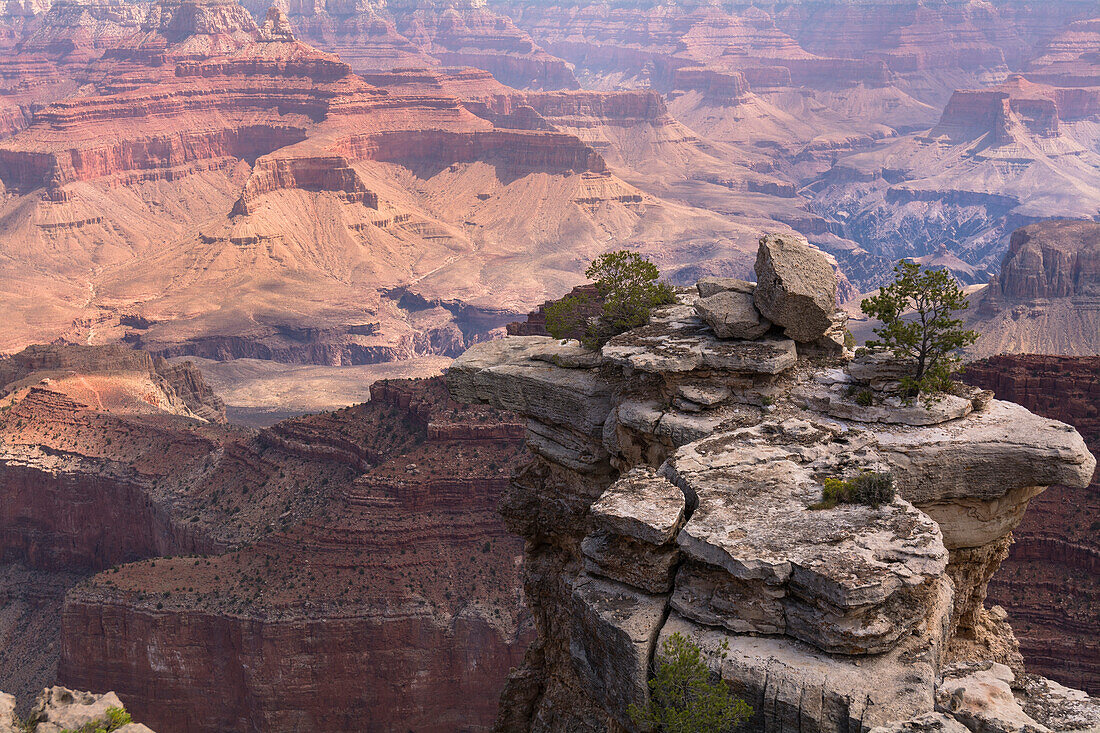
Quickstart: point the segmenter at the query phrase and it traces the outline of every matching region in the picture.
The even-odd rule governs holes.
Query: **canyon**
[[[1097,585],[1097,562],[1100,557],[1100,542],[1096,531],[1100,524],[1100,475],[1095,475],[1087,488],[1055,486],[1034,499],[1021,525],[1014,532],[1014,543],[1001,571],[990,580],[989,598],[1008,610],[1028,668],[1095,695],[1100,693],[1100,649],[1094,631],[1095,610],[1100,600],[1100,589]],[[1094,454],[1100,452],[1100,357],[1068,357],[1021,355],[1004,355],[969,364],[965,371],[966,382],[994,391],[998,398],[1014,401],[1041,415],[1071,424],[1079,431]]]
[[[455,356],[545,300],[579,284],[584,264],[601,251],[626,245],[648,255],[679,285],[707,275],[749,277],[754,241],[765,231],[796,231],[835,256],[855,295],[879,284],[902,255],[949,268],[967,284],[988,282],[1018,227],[1053,217],[1093,219],[1100,213],[1095,9],[1087,2],[950,2],[932,8],[918,2],[605,4],[499,2],[277,3],[176,0],[137,6],[122,0],[5,4],[0,25],[9,52],[0,63],[0,300],[14,316],[0,339],[5,354],[56,337],[92,344],[124,341],[165,358],[246,359],[329,367],[399,362]],[[279,304],[266,296],[278,282]]]
[[[532,632],[518,589],[520,542],[507,534],[495,508],[509,473],[525,456],[520,423],[496,409],[462,407],[448,399],[441,380],[379,381],[372,386],[371,402],[341,411],[291,419],[262,432],[228,425],[197,372],[119,347],[41,346],[0,362],[3,375],[13,375],[0,408],[0,487],[5,495],[0,523],[0,560],[19,600],[3,618],[4,659],[38,661],[35,665],[4,665],[0,685],[27,699],[55,679],[74,689],[113,690],[135,716],[157,730],[354,729],[411,726],[419,730],[488,730],[495,715],[497,694],[509,669],[518,664]],[[169,373],[176,391],[205,395],[208,419],[190,409],[166,410],[151,365]]]

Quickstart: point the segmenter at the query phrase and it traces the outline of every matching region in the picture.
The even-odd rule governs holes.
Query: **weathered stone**
[[[585,434],[600,435],[611,406],[609,386],[593,372],[579,369],[568,369],[552,365],[546,357],[560,347],[559,341],[545,337],[532,336],[494,340],[475,345],[456,360],[448,370],[447,383],[453,397],[459,402],[483,402],[505,410],[517,412],[545,423],[568,427]]]
[[[680,549],[673,544],[657,546],[628,537],[599,532],[588,535],[582,542],[581,550],[585,557],[585,570],[591,574],[598,575],[631,585],[650,593],[667,593],[672,589],[674,572],[681,557]]]
[[[717,405],[729,399],[732,395],[732,391],[729,387],[722,385],[717,386],[684,384],[677,387],[678,394],[685,399],[698,404],[709,407]]]
[[[712,277],[706,277],[699,280],[696,284],[699,296],[703,298],[708,298],[722,292],[733,292],[751,295],[755,291],[756,284],[750,282],[734,278]]]
[[[760,341],[719,341],[690,306],[673,306],[657,312],[648,325],[613,338],[602,349],[603,358],[612,364],[647,373],[670,374],[689,372],[704,368],[736,373],[778,374],[792,367],[798,361],[794,342],[784,339],[771,339]]]
[[[1015,677],[1011,669],[1001,663],[961,665],[946,671],[937,692],[937,709],[950,715],[964,724],[973,733],[1047,733],[1050,729],[1028,716],[1014,694],[1011,686]]]
[[[889,652],[863,657],[832,655],[786,636],[751,636],[696,624],[673,611],[660,633],[659,644],[677,631],[702,648],[707,665],[729,683],[733,692],[754,707],[754,715],[742,730],[752,733],[795,733],[799,731],[859,731],[933,710],[937,663],[947,632],[951,590],[944,584],[939,602],[930,618]]]
[[[573,625],[570,652],[574,669],[594,699],[624,726],[633,727],[627,709],[632,703],[643,707],[648,700],[647,679],[651,659],[667,606],[666,598],[646,594],[622,584],[582,575],[574,583],[572,595]]]
[[[545,457],[555,463],[580,472],[593,472],[603,470],[608,458],[608,454],[601,441],[587,436],[578,435],[572,431],[543,423],[537,420],[529,420],[527,424],[527,445],[534,452]]]
[[[28,719],[35,726],[34,733],[60,733],[66,730],[75,730],[87,723],[105,719],[108,708],[123,708],[123,704],[113,692],[100,695],[84,692],[73,691],[63,687],[57,686],[46,689],[37,699]]]
[[[1051,680],[1031,674],[1018,675],[1013,683],[1014,692],[1025,713],[1030,717],[1053,731],[1080,731],[1094,733],[1100,730],[1100,698],[1092,697],[1082,691],[1067,688]]]
[[[771,328],[771,323],[761,315],[755,306],[753,296],[747,293],[731,291],[724,291],[696,301],[695,308],[704,321],[712,328],[716,336],[723,339],[755,339],[764,335]]]
[[[872,728],[870,733],[970,733],[969,729],[954,719],[943,714],[934,712],[924,714],[903,722],[896,722]]]
[[[655,546],[670,542],[678,531],[684,518],[685,500],[683,493],[666,479],[657,475],[649,467],[638,467],[625,474],[609,488],[591,508],[594,524],[598,530],[634,538]]]
[[[674,592],[670,602],[673,609],[686,617],[711,626],[720,626],[739,633],[782,634],[786,631],[785,613],[782,600],[786,593],[785,587],[736,578],[724,570],[704,563],[689,560],[683,564],[676,575]]]
[[[765,318],[783,327],[787,336],[801,343],[811,343],[821,338],[833,324],[831,317],[835,309],[837,286],[836,274],[826,256],[818,250],[790,235],[768,235],[761,239],[755,267],[758,283],[754,293],[756,307]]]
[[[859,422],[919,426],[935,425],[964,417],[974,411],[972,400],[948,394],[938,396],[933,400],[916,399],[908,401],[896,396],[883,397],[876,395],[872,405],[860,404],[844,390],[839,389],[803,388],[795,398],[813,409],[837,418]]]
[[[898,358],[887,352],[876,352],[866,351],[858,356],[848,364],[848,371],[852,378],[858,382],[871,385],[900,382],[903,378],[911,376],[916,373],[916,364],[914,360]]]
[[[744,433],[717,436],[682,448],[669,462],[669,469],[698,496],[698,506],[676,540],[687,555],[750,584],[760,598],[775,597],[778,588],[786,620],[782,631],[833,653],[864,654],[886,651],[929,614],[936,599],[933,586],[947,566],[947,556],[938,528],[929,518],[902,500],[874,509],[865,506],[845,505],[819,512],[808,508],[821,498],[821,489],[808,470],[790,459],[793,450],[785,446],[747,445]],[[679,609],[690,615],[690,607]]]
[[[14,696],[4,693],[0,693],[0,733],[21,733],[18,726],[19,721],[16,715],[16,700]]]
[[[1081,436],[1071,427],[1060,422],[1039,417],[1020,406],[995,400],[986,411],[973,413],[966,419],[922,429],[880,430],[874,434],[879,450],[894,467],[899,491],[907,500],[919,506],[950,500],[981,500],[998,499],[1014,489],[1058,483],[1082,488],[1089,485],[1097,461],[1089,452]]]

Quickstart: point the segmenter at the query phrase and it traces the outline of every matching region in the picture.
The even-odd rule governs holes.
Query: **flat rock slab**
[[[823,337],[834,324],[831,318],[836,306],[837,279],[834,269],[825,254],[792,235],[768,235],[761,239],[755,266],[758,282],[754,295],[756,307],[765,318],[783,327],[787,336],[801,343],[812,343]]]
[[[708,298],[722,292],[735,292],[752,295],[757,284],[740,279],[717,277],[705,277],[696,282],[696,288],[701,298]]]
[[[633,729],[628,712],[630,704],[645,706],[648,699],[647,679],[650,661],[665,614],[667,603],[666,597],[649,595],[625,585],[581,574],[573,586],[572,601],[573,607],[570,652],[574,669],[586,687],[586,693],[627,727]]]
[[[656,312],[648,325],[613,338],[603,348],[601,352],[606,362],[638,371],[652,373],[681,373],[709,369],[745,374],[778,374],[794,366],[797,361],[797,352],[794,342],[788,339],[766,339],[758,341],[720,341],[690,306],[672,306]]]
[[[883,428],[874,432],[879,451],[895,468],[898,490],[907,500],[918,506],[939,502],[965,499],[994,500],[1021,488],[1059,484],[1083,488],[1089,486],[1097,461],[1090,453],[1082,437],[1071,427],[1063,423],[1037,416],[1021,406],[994,400],[985,410],[973,413],[964,419],[924,428]]]
[[[694,306],[698,314],[712,329],[719,339],[743,339],[752,340],[763,336],[771,327],[771,322],[764,318],[757,309],[752,294],[732,291],[724,291],[697,301]]]
[[[798,393],[796,399],[814,410],[836,418],[865,423],[877,423],[885,425],[898,425],[923,426],[936,425],[967,416],[975,410],[972,400],[954,395],[943,395],[932,401],[920,399],[905,401],[893,396],[883,399],[881,395],[875,394],[875,404],[861,405],[843,389],[834,386],[830,388],[802,388]]]
[[[553,365],[553,355],[563,348],[560,341],[546,337],[532,336],[494,340],[475,345],[459,357],[448,370],[446,382],[455,401],[470,403],[486,403],[501,409],[515,412],[544,423],[565,427],[587,435],[601,436],[603,424],[611,408],[610,386],[592,370],[567,368]]]
[[[682,524],[685,510],[685,498],[682,491],[648,467],[638,467],[625,474],[609,488],[590,509],[596,528],[604,532],[630,537],[656,546],[666,544],[672,540]]]
[[[703,584],[716,585],[710,565],[740,582],[736,593],[727,589],[711,598],[752,597],[766,601],[771,612],[760,616],[760,606],[750,616],[759,619],[758,633],[768,633],[772,628],[831,652],[850,654],[876,654],[892,648],[900,638],[929,616],[936,599],[933,587],[944,575],[948,558],[937,524],[903,499],[877,508],[846,504],[822,511],[809,508],[821,499],[822,486],[802,463],[804,446],[751,442],[747,430],[713,437],[681,448],[667,465],[673,482],[698,496],[698,506],[677,537],[682,551],[697,562],[683,565],[676,579],[678,597]],[[683,605],[679,611],[708,624],[722,609]]]

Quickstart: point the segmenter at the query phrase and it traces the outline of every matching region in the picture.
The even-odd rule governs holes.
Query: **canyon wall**
[[[1066,684],[1100,695],[1100,647],[1095,634],[1095,610],[1100,602],[1100,584],[1096,583],[1100,565],[1100,475],[1086,489],[1057,485],[1033,500],[1026,516],[1014,534],[1015,542],[1001,572],[995,575],[989,586],[990,599],[1008,609],[1028,668]],[[966,382],[994,391],[998,398],[1013,401],[1037,413],[1073,425],[1083,436],[1094,454],[1100,452],[1100,357],[1066,357],[1016,355],[995,357],[967,365],[964,375]]]
[[[231,552],[161,558],[124,565],[92,577],[69,592],[62,610],[59,679],[70,686],[115,690],[130,709],[160,731],[410,729],[430,731],[489,730],[505,674],[519,663],[532,632],[519,592],[520,542],[506,533],[495,508],[510,471],[524,456],[521,426],[507,414],[491,409],[461,407],[449,400],[439,379],[420,382],[378,382],[372,387],[372,402],[336,412],[284,422],[256,436],[265,462],[280,454],[302,465],[342,465],[345,478],[307,479],[297,470],[303,496],[265,526],[260,538]]]

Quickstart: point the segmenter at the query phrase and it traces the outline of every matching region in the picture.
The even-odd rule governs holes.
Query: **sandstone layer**
[[[902,402],[890,389],[893,365],[874,359],[851,362],[841,340],[831,335],[800,343],[781,335],[794,319],[755,340],[718,338],[692,307],[703,292],[684,288],[679,304],[655,311],[648,325],[615,337],[597,353],[540,336],[514,337],[475,346],[456,361],[446,378],[454,398],[512,410],[528,418],[527,441],[536,458],[516,474],[500,506],[508,527],[525,538],[525,593],[539,636],[502,695],[498,730],[634,730],[628,705],[647,703],[646,681],[659,643],[678,631],[702,646],[708,665],[755,708],[749,730],[866,730],[943,710],[963,722],[966,713],[939,705],[949,660],[975,658],[1019,667],[1014,639],[998,612],[985,608],[986,589],[1030,500],[1052,483],[1086,487],[1097,464],[1077,431],[975,389],[944,396],[932,404]],[[867,470],[891,474],[898,494],[887,504],[820,507],[824,478],[851,478]],[[792,242],[787,253],[772,246],[769,254],[791,267],[805,266],[811,248]],[[872,408],[855,405],[853,394],[869,394]],[[790,278],[792,292],[813,279]],[[1095,702],[1084,697],[1088,715],[1096,715]],[[836,280],[821,285],[830,294]]]

